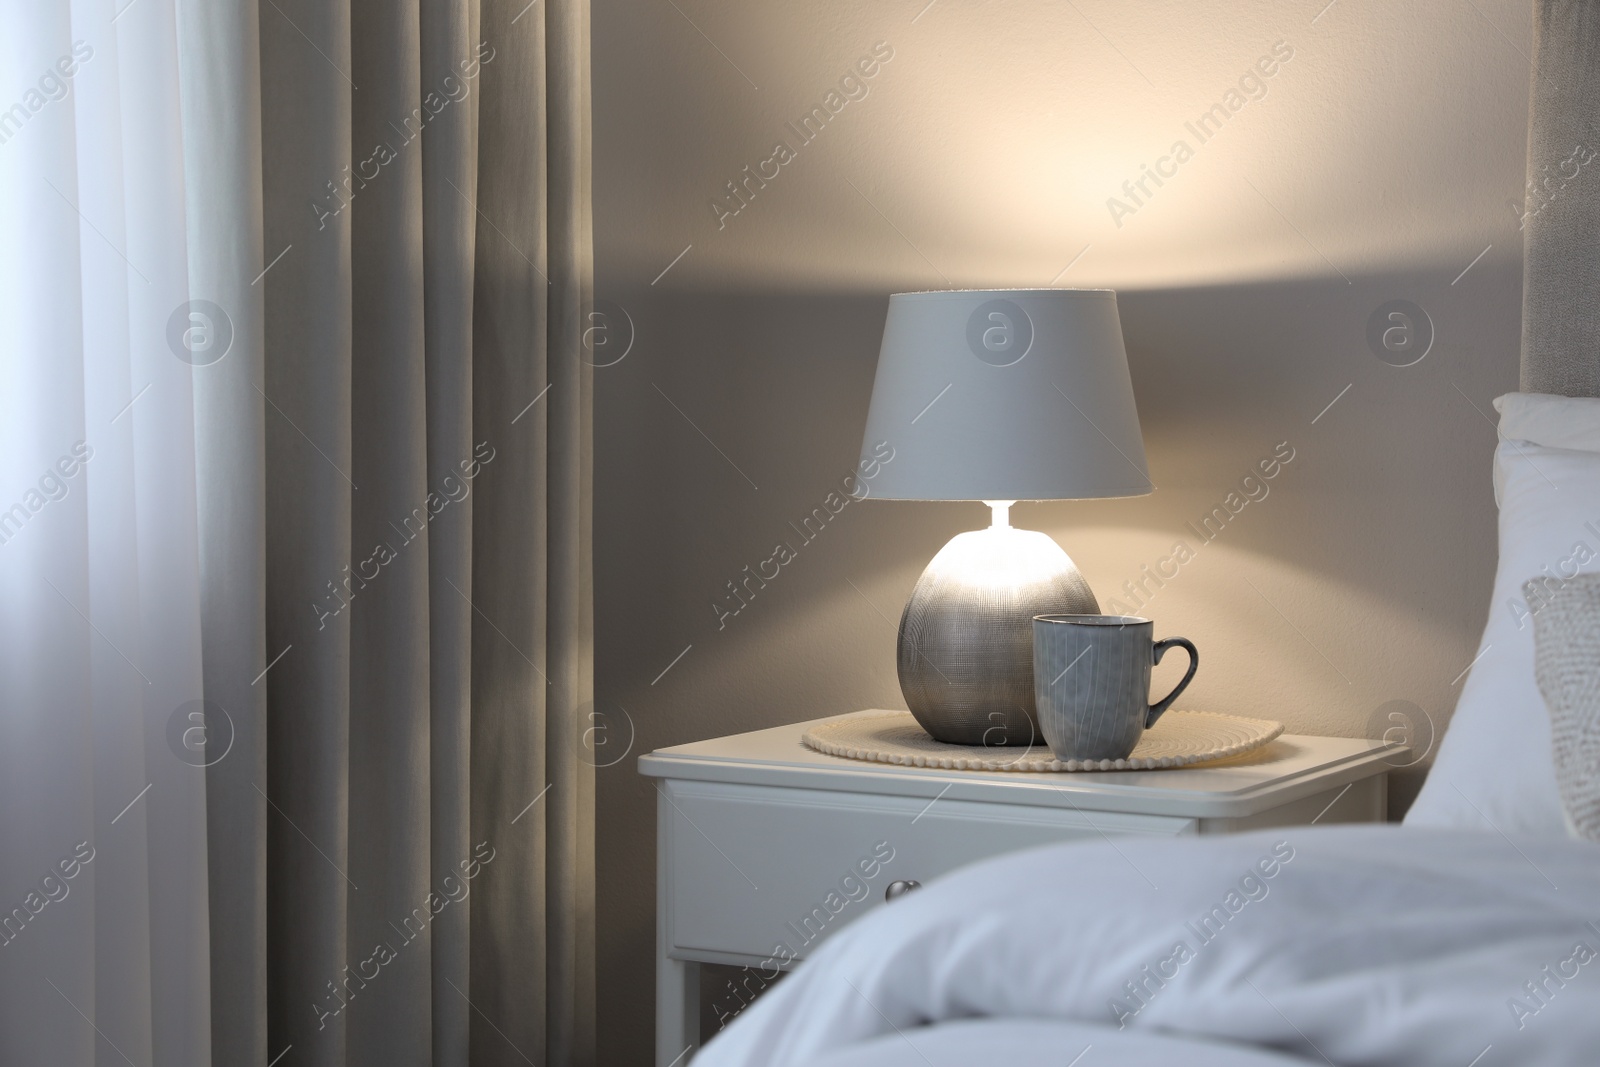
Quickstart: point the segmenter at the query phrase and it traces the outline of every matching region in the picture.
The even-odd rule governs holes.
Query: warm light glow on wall
[[[750,81],[712,51],[688,46],[664,54],[685,115],[702,110],[720,119],[644,152],[654,165],[596,174],[629,190],[607,202],[638,205],[638,226],[611,225],[608,233],[641,246],[605,252],[640,259],[647,279],[691,241],[693,262],[673,284],[753,285],[780,278],[785,286],[867,288],[1092,285],[1124,289],[1347,275],[1470,258],[1496,235],[1464,248],[1462,216],[1504,221],[1505,241],[1521,240],[1505,201],[1522,187],[1520,154],[1488,150],[1490,131],[1520,131],[1526,115],[1526,6],[1502,0],[1463,14],[1448,2],[1323,13],[1258,0],[1219,5],[1095,3],[933,4],[913,21],[902,10],[872,6],[831,12],[824,33],[811,12],[723,7],[712,36]],[[874,51],[889,54],[812,140],[797,140],[793,126]],[[779,140],[796,152],[769,183],[750,180],[743,169],[770,159]],[[667,7],[662,32],[692,31]],[[1424,115],[1473,115],[1472,122],[1424,121]],[[710,205],[719,197],[739,214],[722,219]]]

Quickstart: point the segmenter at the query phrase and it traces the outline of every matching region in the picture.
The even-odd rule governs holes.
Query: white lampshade
[[[882,499],[959,500],[1035,500],[1122,497],[1152,492],[1113,290],[1040,289],[943,291],[895,294],[890,300],[861,457],[870,462],[880,441],[893,446],[893,460],[882,464],[870,484],[870,496]]]

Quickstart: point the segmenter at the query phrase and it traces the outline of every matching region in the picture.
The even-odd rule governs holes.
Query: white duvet
[[[886,1064],[1067,1063],[1098,1039],[1080,1067],[1148,1062],[1157,1035],[1231,1043],[1265,1052],[1260,1061],[1427,1067],[1600,1064],[1600,845],[1560,840],[1513,840],[1491,833],[1365,826],[1287,829],[1233,836],[1167,840],[1117,839],[1019,852],[959,871],[871,913],[843,931],[738,1018],[695,1059],[695,1067]],[[1244,1054],[1214,1058],[1199,1047],[1167,1062],[1256,1063]],[[995,1020],[933,1027],[952,1020]]]

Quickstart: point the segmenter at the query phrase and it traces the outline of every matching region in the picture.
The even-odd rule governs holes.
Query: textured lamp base
[[[946,743],[993,746],[1044,743],[1036,721],[1033,675],[1033,615],[1057,613],[1098,614],[1101,610],[1090,588],[1068,555],[1046,534],[1005,526],[1005,508],[995,507],[996,526],[956,536],[933,558],[913,589],[900,621],[897,651],[899,682],[911,713],[931,736]]]

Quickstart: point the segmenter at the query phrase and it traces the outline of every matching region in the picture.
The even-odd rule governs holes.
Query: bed
[[[957,872],[847,928],[697,1056],[698,1067],[1009,1064],[1065,1066],[1086,1049],[1084,1067],[1154,1063],[1231,1064],[1317,1063],[1465,1067],[1471,1064],[1594,1064],[1600,1052],[1600,846],[1567,838],[1517,839],[1479,831],[1390,826],[1293,828],[1209,839],[1083,843],[1016,853]]]

